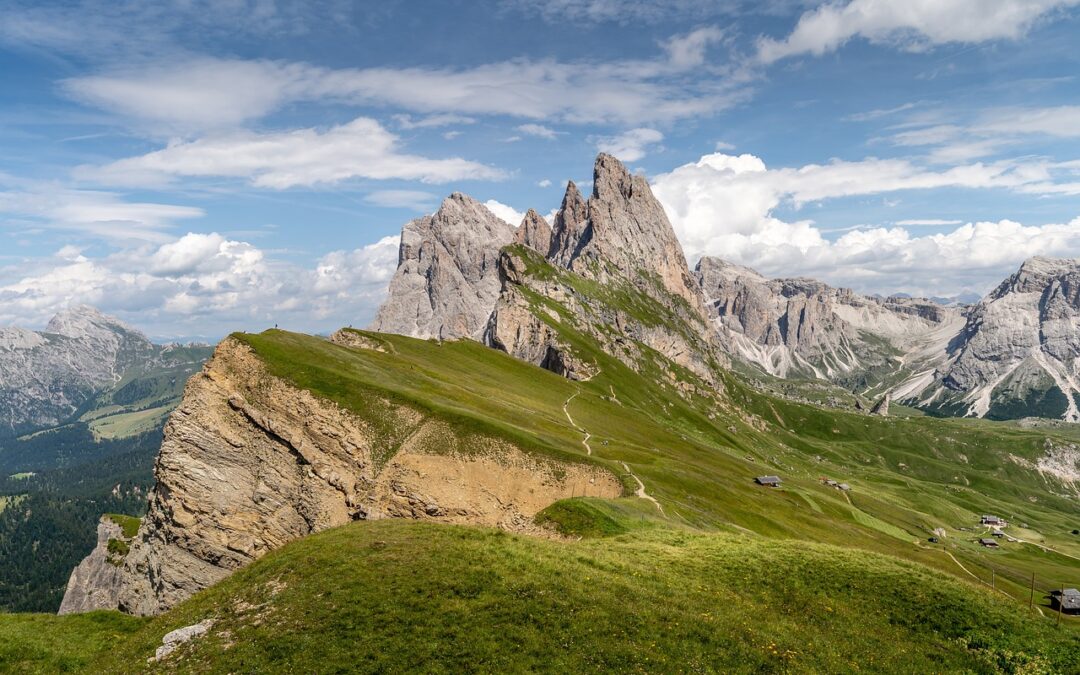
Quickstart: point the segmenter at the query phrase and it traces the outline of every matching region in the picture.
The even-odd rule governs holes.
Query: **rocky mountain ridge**
[[[715,384],[714,372],[733,358],[776,377],[826,381],[874,401],[884,397],[938,414],[1010,418],[1037,415],[1080,421],[1080,386],[1073,362],[1080,357],[1080,339],[1076,339],[1076,262],[1033,258],[985,299],[971,305],[902,296],[866,296],[808,278],[767,279],[756,272],[706,255],[691,272],[664,211],[642,176],[632,176],[616,158],[602,154],[596,159],[592,194],[585,198],[571,180],[551,226],[532,209],[517,229],[507,226],[480,204],[456,193],[433,216],[408,224],[403,231],[401,263],[373,330],[423,337],[475,339],[572,378],[588,378],[593,369],[559,339],[556,322],[570,313],[573,323],[632,365],[642,360],[641,348],[653,350]],[[612,288],[643,294],[657,305],[640,311],[611,311],[620,304],[588,302],[580,284],[554,271],[537,271],[546,266]],[[453,244],[442,232],[465,244],[465,253],[446,263]],[[503,248],[512,241],[534,252]]]
[[[56,425],[70,418],[96,393],[119,381],[127,369],[134,365],[154,358],[162,350],[137,330],[88,306],[76,306],[55,315],[42,332],[18,328],[0,329],[0,435],[16,435],[25,431]]]

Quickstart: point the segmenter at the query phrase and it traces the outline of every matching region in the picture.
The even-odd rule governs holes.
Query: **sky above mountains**
[[[594,153],[608,151],[649,177],[693,263],[702,254],[718,255],[774,276],[807,275],[864,292],[944,296],[988,290],[1031,255],[1080,257],[1080,0],[851,0],[823,4],[798,0],[476,0],[305,3],[269,0],[0,2],[0,324],[38,328],[65,305],[88,303],[121,317],[158,338],[208,338],[275,325],[312,332],[369,322],[397,263],[397,235],[403,222],[433,210],[450,191],[467,192],[513,222],[530,206],[545,214],[557,207],[567,178],[588,189]]]

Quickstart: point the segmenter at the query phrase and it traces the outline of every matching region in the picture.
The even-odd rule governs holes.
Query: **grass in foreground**
[[[112,612],[95,612],[87,614],[60,617],[43,614],[0,614],[0,672],[21,673],[49,673],[86,672],[94,659],[103,653],[115,648],[120,639],[132,633],[148,621]]]
[[[381,521],[349,525],[296,541],[134,631],[91,665],[98,672],[142,672],[165,632],[209,618],[216,619],[211,632],[150,669],[166,672],[568,672],[597,671],[844,672],[854,670],[915,672],[1076,672],[1080,667],[1080,639],[1072,629],[1057,630],[984,591],[922,567],[883,556],[840,548],[735,535],[707,535],[658,529],[572,543],[545,541],[474,528]]]

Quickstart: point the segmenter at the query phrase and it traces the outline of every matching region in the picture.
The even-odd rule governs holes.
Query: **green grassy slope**
[[[106,652],[116,648],[120,640],[145,624],[147,620],[112,612],[96,612],[87,614],[60,617],[43,614],[0,614],[0,673],[36,673],[47,674],[92,671],[91,662]]]
[[[294,542],[138,629],[90,667],[101,673],[143,672],[165,632],[209,618],[216,620],[210,633],[149,670],[193,672],[422,672],[749,671],[834,672],[861,670],[896,672],[990,672],[996,669],[1039,666],[1065,673],[1080,667],[1080,639],[1031,620],[1008,603],[943,575],[889,558],[825,546],[772,541],[750,536],[718,536],[651,528],[612,538],[568,543],[531,539],[483,529],[381,521],[353,524]]]
[[[1032,571],[1040,592],[1075,579],[1080,571],[1080,538],[1070,534],[1080,515],[1076,499],[1052,494],[1062,489],[1008,457],[1036,458],[1047,433],[975,420],[887,419],[845,413],[763,396],[729,377],[726,404],[703,398],[689,401],[601,353],[594,354],[602,373],[589,382],[571,382],[469,341],[440,343],[365,333],[385,350],[347,349],[316,338],[276,331],[239,337],[253,347],[275,373],[365,415],[363,391],[373,391],[432,410],[462,427],[503,435],[534,451],[601,463],[623,477],[629,489],[636,485],[621,467],[624,461],[661,503],[672,523],[701,529],[742,528],[767,536],[827,542],[906,557],[963,577],[996,582],[999,590],[1024,600]],[[1014,533],[1033,544],[1004,543],[1001,550],[990,552],[976,545],[976,524],[980,513],[995,513],[1015,522]],[[753,484],[753,476],[778,472],[786,481],[781,490],[765,490]],[[567,408],[577,425],[590,431],[594,454],[587,458],[579,431],[568,423],[562,405],[574,395]],[[626,496],[618,507],[637,510],[643,518],[660,516],[648,502]],[[846,494],[820,483],[822,475],[850,483],[854,489]],[[936,527],[947,531],[942,544],[925,543]]]

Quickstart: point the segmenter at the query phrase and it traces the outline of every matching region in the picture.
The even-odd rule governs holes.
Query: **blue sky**
[[[314,332],[370,321],[396,263],[396,237],[403,222],[433,210],[450,191],[468,192],[511,221],[530,206],[545,214],[557,207],[567,178],[587,186],[595,152],[609,151],[649,177],[693,263],[702,254],[718,255],[774,276],[808,275],[865,292],[947,295],[986,291],[1031,255],[1080,257],[1080,0],[773,1],[515,0],[312,4],[271,0],[29,3],[0,0],[0,323],[39,327],[59,308],[84,301],[121,316],[157,338],[206,338],[273,325]]]

